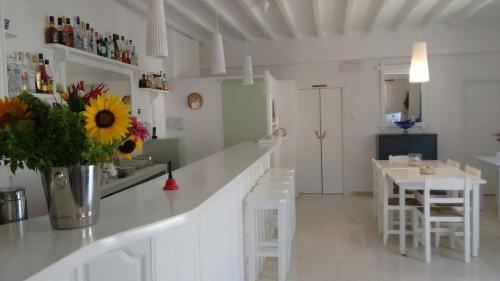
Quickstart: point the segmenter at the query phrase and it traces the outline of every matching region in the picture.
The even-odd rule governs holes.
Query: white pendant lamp
[[[415,42],[413,45],[412,57],[411,61],[409,77],[409,83],[421,83],[429,81],[429,73],[428,62],[426,42]]]
[[[254,84],[253,71],[252,58],[249,54],[248,47],[248,37],[245,42],[246,46],[246,55],[244,61],[243,75],[243,79],[242,84],[245,85],[252,85]],[[246,7],[245,10],[245,31],[248,35],[248,12]]]
[[[148,11],[147,34],[146,51],[146,55],[155,57],[164,58],[168,58],[168,53],[167,36],[165,18],[165,12],[163,0],[149,0]]]
[[[219,31],[218,16],[217,1],[215,1],[216,11],[216,33],[213,34],[212,39],[212,56],[211,75],[218,75],[226,73],[226,69],[224,51],[222,34]]]

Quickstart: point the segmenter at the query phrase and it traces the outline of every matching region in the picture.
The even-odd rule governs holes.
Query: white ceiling
[[[378,29],[398,30],[403,26],[421,26],[426,29],[435,24],[449,25],[480,24],[486,25],[494,23],[500,23],[500,0],[266,0],[270,2],[267,12],[263,8],[264,0],[165,0],[165,6],[168,26],[202,43],[210,42],[210,36],[216,29],[215,10],[219,11],[219,29],[223,34],[226,42],[239,41],[247,38],[251,41],[265,38],[265,33],[270,39],[285,38],[295,38],[303,36],[330,36],[335,33],[345,35],[353,31],[374,32]],[[143,8],[148,0],[119,0],[131,2],[137,1]],[[248,9],[248,33],[245,28],[245,9]]]

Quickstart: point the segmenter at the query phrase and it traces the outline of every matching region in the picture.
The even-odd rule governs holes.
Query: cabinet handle
[[[317,139],[321,139],[321,137],[319,135],[318,131],[315,131],[315,136],[316,134]]]
[[[324,131],[324,132],[321,139],[325,139],[327,132],[328,131]]]

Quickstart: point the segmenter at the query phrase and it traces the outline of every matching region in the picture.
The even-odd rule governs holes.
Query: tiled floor
[[[390,236],[388,246],[382,245],[382,238],[377,233],[375,224],[372,219],[371,208],[371,198],[362,196],[326,195],[302,195],[297,202],[297,226],[290,272],[287,281],[395,281],[403,280],[407,281],[444,280],[448,281],[469,280],[500,280],[500,224],[496,219],[494,197],[486,197],[485,207],[481,214],[481,243],[480,256],[472,259],[470,264],[464,264],[461,245],[454,249],[447,248],[448,242],[444,237],[440,248],[432,248],[432,264],[426,264],[423,260],[423,248],[413,249],[409,240],[407,257],[400,256],[397,236]],[[261,280],[276,280],[275,261],[267,261]]]

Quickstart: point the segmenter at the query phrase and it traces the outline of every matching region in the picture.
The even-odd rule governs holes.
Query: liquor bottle
[[[132,45],[132,49],[130,54],[131,56],[131,64],[137,66],[138,66],[138,56],[137,54],[135,45]]]
[[[121,62],[126,63],[127,61],[127,57],[126,42],[124,36],[121,36],[120,44],[121,48],[120,47],[121,53]]]
[[[114,55],[114,59],[118,61],[121,61],[121,52],[120,48],[121,48],[120,44],[119,35],[115,34],[113,34],[113,41],[115,54]]]
[[[58,39],[58,43],[61,44],[65,45],[64,38],[64,29],[62,23],[62,18],[60,17],[58,17],[57,33]]]
[[[74,36],[73,27],[72,27],[70,22],[70,18],[66,18],[66,24],[64,27],[64,33],[65,41],[65,45],[69,47],[74,47]]]
[[[96,53],[97,55],[102,56],[101,51],[102,51],[100,37],[99,38],[99,34],[100,33],[96,32],[95,33],[96,42],[95,40]]]
[[[80,18],[79,16],[76,16],[75,21],[75,25],[73,29],[74,35],[74,44],[75,48],[82,50],[83,50],[83,37]]]
[[[58,31],[56,27],[55,28],[54,16],[50,16],[49,19],[49,21],[47,26],[45,29],[45,43],[58,43]]]
[[[108,33],[106,33],[107,41],[108,56],[107,57],[111,59],[114,59],[115,50],[114,49],[114,44],[112,36]]]
[[[44,80],[46,81],[46,89],[45,93],[49,94],[53,94],[54,86],[53,73],[48,59],[47,59],[44,61],[45,65],[46,76]]]
[[[8,85],[8,94],[11,98],[12,97],[14,96],[16,92],[15,85],[14,66],[15,62],[15,56],[14,56],[11,54],[7,54],[7,65]]]
[[[102,56],[107,58],[109,53],[107,37],[106,37],[101,34],[100,40],[101,44],[101,54]]]
[[[36,92],[36,55],[31,55],[30,53],[26,52],[25,54],[25,58],[27,66],[28,80],[28,90],[31,94]]]
[[[96,54],[97,54],[97,39],[95,33],[94,28],[91,28],[90,31],[90,35],[89,39],[90,43],[91,53]]]
[[[14,88],[15,90],[14,95],[18,95],[21,91],[22,87],[22,60],[19,56],[17,52],[14,52],[14,60],[13,75],[14,81],[13,79],[14,84]]]
[[[156,127],[153,127],[152,130],[152,134],[151,138],[153,139],[157,139],[157,131]]]
[[[28,71],[28,67],[26,63],[25,56],[24,52],[20,51],[18,53],[18,59],[20,66],[20,90],[23,91],[27,91],[29,90]]]
[[[38,61],[36,75],[36,92],[39,93],[44,93],[44,88],[46,91],[47,87],[45,80],[46,76],[44,60],[43,55],[41,52],[38,57]]]
[[[91,44],[90,39],[91,41],[90,29],[90,25],[87,23],[86,22],[85,29],[83,38],[84,50],[87,52],[92,52],[91,48]]]

